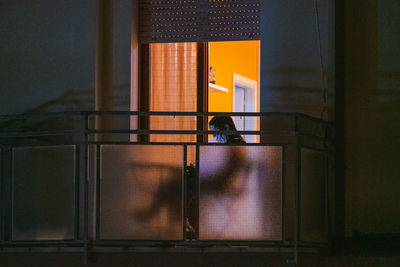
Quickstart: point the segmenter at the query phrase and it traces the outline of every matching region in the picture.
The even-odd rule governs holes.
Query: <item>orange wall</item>
[[[259,95],[259,61],[260,41],[231,41],[229,42],[209,42],[209,64],[215,69],[216,85],[217,85],[227,88],[230,92],[212,92],[209,88],[209,112],[231,112],[233,108],[233,104],[232,103],[233,73],[235,73],[258,82],[258,97]]]

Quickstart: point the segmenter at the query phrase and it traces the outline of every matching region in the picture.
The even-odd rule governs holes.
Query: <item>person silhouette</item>
[[[248,169],[249,164],[242,150],[238,147],[232,146],[229,149],[226,165],[220,169],[209,178],[203,177],[202,181],[197,181],[198,171],[198,167],[194,164],[186,167],[187,191],[186,208],[187,206],[187,215],[185,219],[186,235],[187,239],[194,239],[196,235],[196,210],[198,194],[196,184],[200,182],[200,186],[203,195],[221,195],[238,196],[243,190],[243,182],[238,176],[238,172]],[[139,210],[135,211],[135,216],[139,219],[145,221],[149,221],[160,212],[162,207],[167,207],[171,210],[178,206],[181,199],[181,194],[177,194],[176,189],[182,181],[179,179],[172,179],[154,192],[154,197],[150,206],[143,210]],[[237,130],[233,121],[229,116],[216,116],[209,122],[210,130],[219,132],[213,134],[219,143],[234,144],[242,144],[246,143],[242,136],[236,133]],[[176,221],[181,220],[177,216]]]
[[[202,192],[203,195],[240,194],[241,188],[235,187],[236,177],[237,173],[247,167],[246,159],[242,151],[236,147],[230,147],[227,160],[227,165],[222,168],[216,173],[212,174],[212,179],[206,179],[199,181]],[[217,133],[213,133],[213,137],[217,140],[218,143],[234,144],[241,144],[246,143],[242,136],[236,133],[237,130],[233,121],[230,116],[215,116],[210,120],[209,124],[211,131],[217,131]],[[188,217],[186,223],[189,238],[193,236],[196,222],[195,217],[195,209],[197,194],[198,194],[195,189],[197,166],[193,165],[189,167],[188,184],[188,200],[187,204],[188,210]],[[226,133],[228,131],[231,133]]]
[[[229,144],[246,143],[242,136],[238,134],[234,133],[223,133],[227,131],[232,132],[236,132],[237,130],[233,121],[230,116],[215,116],[210,120],[209,124],[212,131],[217,131],[220,133],[213,133],[213,137],[216,138],[216,139],[218,143],[227,143]]]

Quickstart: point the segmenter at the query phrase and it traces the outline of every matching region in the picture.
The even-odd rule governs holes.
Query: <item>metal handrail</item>
[[[180,112],[158,111],[147,112],[135,111],[73,111],[69,112],[39,113],[33,113],[10,115],[0,115],[0,120],[7,120],[0,124],[0,130],[3,125],[3,131],[0,135],[0,139],[7,138],[28,138],[50,136],[75,135],[83,135],[87,134],[91,135],[102,134],[129,134],[148,135],[152,134],[173,135],[207,135],[220,133],[230,135],[228,134],[275,136],[279,135],[284,136],[291,136],[298,135],[314,139],[323,142],[331,142],[330,136],[324,135],[318,135],[311,133],[306,133],[298,127],[299,117],[308,120],[328,129],[333,127],[332,123],[300,113],[292,112]],[[97,129],[94,127],[74,126],[73,129],[52,129],[49,127],[37,126],[37,129],[32,129],[36,126],[24,127],[19,126],[13,127],[8,127],[11,120],[20,123],[20,119],[24,123],[29,123],[30,119],[43,117],[47,119],[61,117],[60,119],[77,116],[81,119],[89,120],[94,117],[99,116],[107,116],[105,115],[126,116],[137,116],[141,117],[162,116],[220,116],[258,117],[261,119],[264,117],[284,117],[293,118],[293,125],[283,130],[266,129],[255,131],[250,131],[246,130],[240,131],[218,131],[196,130],[170,130],[148,129],[111,129],[105,128]]]
[[[318,122],[325,124],[332,124],[325,120],[318,118],[299,112],[191,112],[169,111],[127,111],[113,110],[107,111],[103,110],[101,111],[69,111],[59,112],[37,113],[8,114],[1,114],[0,119],[23,119],[29,117],[52,116],[75,116],[80,115],[84,116],[97,115],[121,115],[144,116],[260,116],[258,117],[267,116],[296,116],[301,117]]]

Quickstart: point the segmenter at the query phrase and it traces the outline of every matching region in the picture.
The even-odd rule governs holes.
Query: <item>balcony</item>
[[[4,251],[29,251],[33,250],[94,252],[99,251],[198,251],[271,251],[292,253],[295,262],[301,249],[320,248],[328,243],[328,185],[331,144],[331,125],[325,121],[297,113],[208,113],[186,112],[133,112],[103,111],[14,115],[0,117],[1,185],[0,245]],[[207,142],[207,136],[217,132],[194,129],[147,129],[131,126],[140,120],[161,117],[173,120],[183,117],[197,121],[207,121],[207,116],[226,115],[233,117],[252,117],[261,123],[260,131],[237,131],[243,136],[255,136],[254,141],[242,144],[224,144]],[[152,136],[185,136],[190,138],[179,138],[156,142]]]

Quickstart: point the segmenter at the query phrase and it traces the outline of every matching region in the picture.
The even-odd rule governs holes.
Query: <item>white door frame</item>
[[[235,73],[233,73],[233,84],[232,89],[233,87],[232,94],[233,94],[232,98],[233,108],[233,112],[237,111],[236,110],[235,101],[235,94],[236,84],[238,84],[242,85],[247,88],[250,88],[252,91],[253,100],[253,104],[254,110],[250,112],[259,112],[259,104],[257,103],[258,97],[258,84],[256,80],[253,80]],[[255,120],[254,125],[256,129],[251,129],[254,130],[259,130],[259,118],[255,117]],[[259,136],[254,136],[257,137],[253,140],[258,143],[259,137]]]

